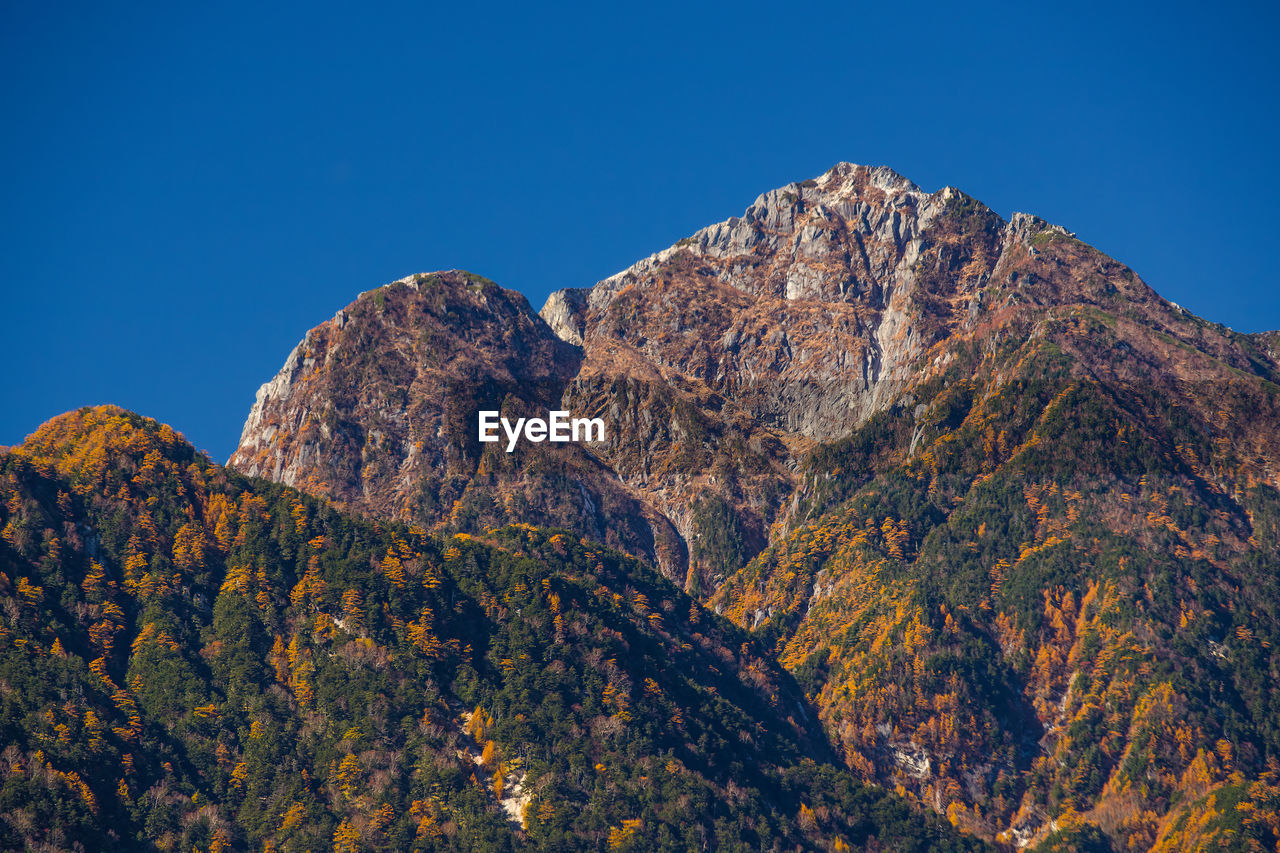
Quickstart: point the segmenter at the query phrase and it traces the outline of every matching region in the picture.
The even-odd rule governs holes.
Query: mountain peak
[[[932,216],[945,207],[958,191],[950,190],[931,196],[888,166],[864,166],[840,161],[820,177],[794,182],[761,194],[741,216],[710,225],[588,288],[553,292],[539,314],[567,341],[580,344],[581,313],[589,307],[600,308],[631,281],[654,271],[682,252],[715,259],[785,254],[789,248],[793,259],[805,265],[809,255],[825,253],[833,229],[860,232],[900,243],[911,237],[922,214]],[[788,299],[812,291],[812,273],[801,273],[804,282],[786,280],[784,287]],[[735,286],[750,286],[741,275],[720,276]],[[843,282],[834,282],[842,297],[849,291]],[[848,234],[836,237],[838,243],[848,239]]]
[[[108,476],[109,460],[129,460],[129,466],[146,467],[161,461],[182,467],[196,461],[208,462],[183,436],[168,425],[113,405],[85,406],[51,418],[10,451],[39,465],[45,465],[81,485],[101,483]]]
[[[841,161],[814,180],[820,188],[828,192],[838,191],[842,188],[856,186],[860,184],[873,187],[887,193],[922,193],[921,187],[888,166],[868,166]]]
[[[527,305],[527,300],[522,293],[504,289],[488,278],[466,270],[452,269],[414,273],[368,291],[361,292],[356,298],[356,302],[381,294],[385,295],[390,288],[403,287],[415,292],[434,291],[446,299],[461,297],[466,301],[486,305],[488,298],[496,296],[514,306]]]

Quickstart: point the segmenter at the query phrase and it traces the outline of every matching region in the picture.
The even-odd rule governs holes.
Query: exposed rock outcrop
[[[261,476],[329,497],[343,505],[383,517],[476,530],[517,521],[566,527],[658,563],[683,565],[683,548],[666,520],[633,497],[585,447],[571,444],[525,445],[509,456],[500,445],[479,443],[477,412],[487,408],[512,416],[543,416],[556,407],[580,360],[580,350],[560,340],[532,310],[523,296],[470,273],[454,271],[409,277],[364,294],[329,321],[310,331],[289,356],[279,374],[259,390],[238,447],[228,464],[247,474]]]

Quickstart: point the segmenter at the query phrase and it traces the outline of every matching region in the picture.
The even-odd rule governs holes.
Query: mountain
[[[288,672],[201,670],[189,697],[232,696],[246,678],[290,720],[295,765],[330,787],[313,820],[356,829],[366,844],[383,843],[335,774],[349,752],[365,774],[403,749],[461,759],[435,823],[455,825],[447,843],[771,847],[992,842],[1012,850],[1274,849],[1280,837],[1280,334],[1241,335],[1168,303],[1126,266],[1032,215],[1002,217],[954,187],[929,193],[888,169],[840,164],[819,177],[763,194],[743,215],[709,227],[593,286],[554,293],[537,314],[519,294],[460,270],[413,276],[369,292],[309,333],[257,399],[227,469],[178,457],[176,480],[151,481],[142,438],[103,443],[96,429],[59,419],[7,456],[17,467],[7,495],[45,492],[41,511],[11,497],[7,516],[39,519],[13,529],[12,612],[57,613],[33,588],[56,589],[68,620],[83,610],[74,587],[49,579],[78,525],[115,527],[116,582],[171,588],[177,650],[236,644],[203,622],[193,596],[231,585],[262,612],[262,642],[237,660],[287,661]],[[292,667],[346,659],[327,634],[339,630],[388,650],[386,696],[430,683],[434,739],[410,744],[383,723],[376,755],[330,739],[352,719],[337,693],[318,721]],[[465,780],[476,719],[504,757],[523,749],[501,784],[557,791],[553,815],[575,815],[572,825],[509,822]],[[481,408],[515,419],[561,409],[605,423],[604,437],[582,443],[485,444],[476,431]],[[190,558],[146,544],[159,517],[172,527],[198,520],[224,548],[207,580],[181,575]],[[62,718],[24,705],[14,730],[44,751]],[[386,803],[420,827],[428,808],[412,772]],[[237,553],[245,493],[267,500],[265,532]],[[696,769],[684,789],[660,787],[652,755]],[[380,634],[338,614],[337,587],[354,592]],[[405,697],[386,718],[422,720],[429,703]],[[961,835],[903,826],[933,810]],[[147,755],[197,747],[185,737],[149,740]],[[75,504],[81,467],[93,473],[93,506]],[[183,783],[218,802],[202,766]],[[164,722],[188,706],[170,703],[148,712]],[[243,830],[247,839],[271,838],[270,821]],[[311,602],[310,560],[327,599]],[[211,516],[202,496],[236,502]],[[584,627],[566,635],[570,599]],[[414,586],[427,565],[441,586]],[[176,443],[156,431],[160,461]]]
[[[742,218],[712,227],[545,313],[587,352],[572,390],[618,370],[610,358],[620,338],[683,384],[704,383],[724,404],[702,409],[708,419],[738,416],[777,435],[787,448],[783,493],[763,553],[718,584],[710,603],[769,643],[809,693],[851,768],[913,796],[971,832],[1019,845],[1093,843],[1103,849],[1197,849],[1276,840],[1280,802],[1275,782],[1280,714],[1273,644],[1278,640],[1280,405],[1274,335],[1239,335],[1165,302],[1128,269],[1053,225],[1019,214],[1007,222],[955,189],[926,195],[888,171],[839,167],[816,180],[764,195]],[[720,471],[706,479],[742,521],[760,484],[735,491]]]
[[[582,341],[585,355],[565,398],[574,408],[608,413],[619,426],[598,455],[673,521],[694,550],[692,588],[709,590],[768,541],[775,524],[788,528],[801,485],[797,472],[816,447],[843,438],[862,423],[911,397],[910,388],[945,369],[965,345],[997,346],[1005,335],[1022,335],[1052,315],[1078,310],[1107,310],[1122,317],[1134,358],[1117,365],[1106,352],[1085,353],[1082,362],[1138,379],[1147,369],[1191,368],[1176,345],[1216,360],[1204,379],[1218,379],[1224,367],[1275,379],[1275,350],[1201,322],[1162,300],[1128,269],[1077,241],[1064,229],[1018,213],[1009,222],[952,187],[930,194],[891,171],[840,164],[816,180],[794,184],[761,196],[741,217],[713,225],[585,291],[553,296],[542,313],[567,340]],[[698,542],[727,540],[741,546],[698,555]]]
[[[0,791],[0,844],[7,849],[314,850],[578,850],[793,849],[978,850],[983,846],[936,819],[925,821],[894,794],[862,785],[840,766],[793,680],[739,628],[703,609],[649,566],[561,531],[514,526],[485,535],[432,537],[420,529],[341,513],[322,500],[211,464],[169,427],[111,406],[60,415],[0,459],[0,729],[4,744]]]

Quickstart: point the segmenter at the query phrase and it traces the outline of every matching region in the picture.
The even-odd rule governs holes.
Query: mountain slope
[[[765,195],[743,217],[711,228],[601,284],[551,319],[583,339],[584,361],[568,395],[610,387],[594,377],[656,363],[670,387],[691,388],[717,404],[697,409],[704,419],[772,429],[784,446],[780,495],[762,555],[719,585],[711,602],[771,645],[811,694],[848,764],[869,779],[900,787],[971,831],[1017,843],[1068,844],[1087,837],[1117,849],[1177,849],[1198,831],[1224,845],[1276,842],[1277,669],[1276,488],[1280,483],[1280,414],[1273,336],[1241,336],[1163,301],[1130,270],[1057,227],[1020,214],[1008,222],[954,189],[926,195],[888,171],[839,166],[817,180]],[[713,489],[746,527],[768,488],[732,474],[750,454],[712,441],[703,476],[683,465],[685,506],[697,507]],[[694,561],[708,587],[723,567]],[[609,463],[629,482],[625,448]],[[619,339],[632,343],[632,359],[616,359]],[[693,539],[707,531],[677,523]]]
[[[864,777],[905,787],[963,827],[1023,843],[1041,839],[1056,825],[1098,829],[1120,849],[1180,849],[1174,828],[1189,818],[1231,822],[1237,814],[1193,804],[1208,791],[1249,789],[1258,820],[1235,834],[1275,843],[1280,789],[1271,787],[1280,747],[1280,695],[1273,644],[1280,641],[1280,494],[1273,485],[1280,432],[1280,387],[1198,355],[1179,371],[1185,376],[1223,375],[1221,380],[1155,377],[1140,385],[1080,367],[1091,350],[1124,351],[1136,362],[1141,342],[1124,343],[1132,327],[1098,312],[1075,310],[1070,316],[1011,338],[1003,352],[958,354],[946,372],[911,389],[912,404],[888,411],[810,459],[792,531],[724,584],[711,603],[773,645],[817,702],[829,730]]]
[[[1279,703],[1274,689],[1280,470],[1280,366],[1276,333],[1243,336],[1163,300],[1128,267],[1032,215],[1002,217],[953,187],[929,194],[890,170],[840,164],[823,175],[764,194],[742,215],[709,227],[593,286],[553,293],[540,317],[573,353],[558,381],[558,406],[606,421],[606,439],[582,448],[602,480],[644,509],[616,520],[626,530],[641,516],[662,548],[616,540],[756,635],[800,681],[847,765],[867,779],[891,785],[981,836],[1052,849],[1153,849],[1276,842]],[[544,494],[576,493],[575,483],[543,481]],[[515,482],[529,462],[503,456]],[[524,508],[507,503],[502,521],[519,521]],[[467,520],[416,516],[447,529]],[[593,538],[580,517],[559,522]]]
[[[506,849],[846,849],[978,849],[940,822],[924,822],[895,796],[862,786],[826,759],[830,750],[788,675],[756,651],[747,635],[706,611],[642,563],[559,532],[518,526],[480,539],[463,535],[437,539],[416,530],[341,514],[320,500],[212,465],[170,428],[110,406],[57,417],[0,459],[0,727],[5,746],[0,791],[0,844],[11,849],[499,850]]]
[[[798,485],[793,472],[815,445],[838,439],[901,399],[909,385],[946,366],[957,344],[980,339],[989,347],[1009,333],[1021,334],[1050,312],[1077,306],[1100,307],[1134,329],[1150,357],[1131,377],[1182,358],[1175,346],[1206,353],[1227,367],[1274,377],[1277,363],[1255,340],[1206,324],[1163,301],[1129,269],[1076,240],[1066,230],[1020,213],[1007,222],[980,203],[952,187],[928,194],[892,171],[840,164],[815,180],[797,183],[763,195],[740,217],[712,226],[571,298],[554,295],[543,312],[566,339],[583,341],[583,361],[565,396],[577,410],[606,414],[619,422],[615,440],[593,449],[627,484],[641,491],[693,543],[720,533],[692,510],[709,502],[725,506],[726,526],[743,547],[693,560],[691,587],[711,591],[721,578],[767,542]],[[1111,364],[1113,354],[1093,352],[1087,361]],[[1152,352],[1152,339],[1159,334],[1174,339]]]

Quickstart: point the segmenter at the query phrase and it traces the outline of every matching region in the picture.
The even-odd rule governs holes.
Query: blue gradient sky
[[[1275,5],[1161,3],[1117,13],[1110,4],[664,3],[609,7],[490,3],[480,11],[423,5],[261,4],[52,4],[21,1],[0,10],[0,107],[3,111],[0,276],[8,369],[0,374],[0,444],[14,443],[54,413],[110,401],[169,422],[221,461],[232,451],[257,386],[271,377],[301,335],[365,290],[415,271],[461,267],[523,291],[536,306],[555,287],[589,284],[707,224],[740,213],[761,191],[821,173],[838,160],[890,165],[926,189],[957,185],[1003,214],[1024,209],[1061,224],[1133,267],[1162,294],[1201,315],[1247,332],[1280,327],[1276,274],[1278,75]]]

